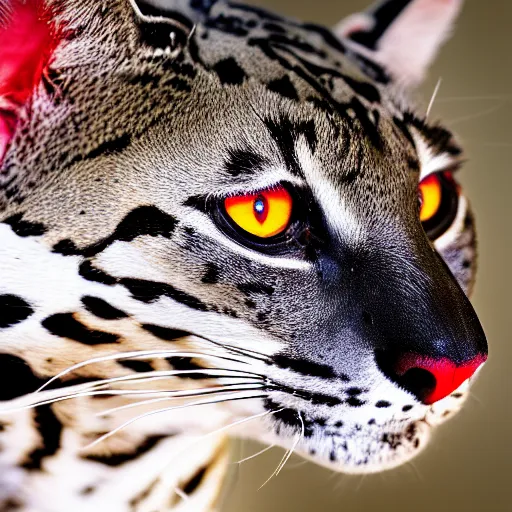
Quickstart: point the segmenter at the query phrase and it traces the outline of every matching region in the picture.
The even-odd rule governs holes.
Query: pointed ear
[[[44,74],[47,65],[58,43],[59,37],[58,31],[52,21],[51,11],[43,0],[8,0],[0,10],[0,159],[1,163],[13,135],[20,112]]]
[[[410,86],[421,82],[439,47],[449,36],[455,20],[461,8],[463,0],[383,0],[366,12],[354,15],[344,20],[335,27],[335,32],[355,51],[375,61],[384,67],[394,80]]]

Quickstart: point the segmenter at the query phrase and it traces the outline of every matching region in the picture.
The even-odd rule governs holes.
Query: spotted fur
[[[390,0],[337,26],[335,30],[283,18],[255,7],[218,1],[41,0],[59,34],[58,43],[28,101],[15,111],[16,125],[0,167],[0,506],[1,510],[93,511],[215,510],[227,463],[226,434],[241,435],[290,448],[320,464],[345,472],[379,471],[402,464],[425,448],[433,428],[461,407],[470,381],[443,400],[429,406],[389,373],[388,355],[399,350],[446,358],[458,364],[486,353],[485,336],[466,297],[475,279],[475,240],[473,216],[462,190],[453,222],[440,237],[429,241],[418,218],[417,187],[421,178],[435,172],[456,170],[463,161],[460,146],[446,128],[429,122],[408,98],[407,89],[419,81],[460,7],[460,1]],[[282,182],[297,191],[309,224],[293,232],[279,250],[246,243],[225,227],[217,206],[225,196],[272,187]],[[405,32],[411,39],[403,60],[396,43]],[[13,0],[0,13],[5,24],[18,4]],[[145,415],[108,437],[104,436],[141,414]],[[418,48],[417,59],[406,66],[412,48]],[[132,408],[142,398],[154,400]]]

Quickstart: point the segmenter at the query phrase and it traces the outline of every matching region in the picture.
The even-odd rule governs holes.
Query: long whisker
[[[168,394],[164,396],[127,404],[96,413],[96,416],[102,417],[107,416],[120,411],[136,407],[158,403],[164,401],[200,396],[216,395],[226,393],[231,393],[235,391],[244,391],[264,389],[264,386],[254,384],[252,385],[244,385],[239,387],[235,387],[227,389],[221,388],[223,389],[212,390],[212,388],[204,388],[206,391],[198,390],[186,395],[177,396]]]
[[[106,379],[99,379],[95,381],[71,387],[85,390],[93,388],[103,387],[114,383],[119,384],[137,382],[137,383],[166,379],[177,376],[193,374],[200,374],[210,378],[240,378],[258,380],[262,381],[265,376],[248,373],[238,370],[232,370],[209,368],[190,370],[183,370],[155,371],[142,373],[134,375],[126,375],[118,377]]]
[[[191,407],[203,405],[207,405],[243,399],[260,398],[267,396],[266,393],[255,394],[245,397],[240,397],[241,392],[233,393],[233,398],[224,398],[213,400],[201,400],[187,404],[170,407],[148,412],[140,415],[125,422],[120,426],[101,436],[97,439],[83,448],[84,451],[91,448],[114,435],[118,432],[124,429],[135,422],[144,418],[158,414]]]
[[[257,457],[268,451],[276,446],[275,444],[272,444],[259,451],[254,454],[233,463],[234,464],[238,464],[238,465],[242,464],[242,463]]]
[[[268,479],[261,485],[259,489],[265,486],[271,479],[279,474],[293,453],[299,443],[304,436],[305,431],[305,427],[304,422],[302,416],[298,410],[297,412],[298,416],[301,423],[301,430],[297,436],[291,448],[286,452],[281,461],[276,469]]]
[[[235,362],[245,364],[249,364],[247,362],[213,354],[208,354],[196,352],[189,352],[157,350],[149,351],[136,351],[113,354],[90,359],[73,365],[64,370],[53,377],[34,392],[39,393],[57,380],[70,373],[87,365],[116,360],[123,359],[148,359],[160,357],[192,357],[204,359],[209,359]]]
[[[20,405],[16,407],[12,407],[7,409],[2,409],[3,413],[30,409],[44,405],[48,405],[67,400],[78,398],[102,396],[120,396],[128,398],[144,396],[163,397],[169,397],[174,396],[182,398],[197,396],[204,394],[220,393],[223,389],[242,385],[239,383],[225,384],[215,390],[212,388],[202,388],[210,392],[196,390],[181,390],[177,391],[155,390],[96,390],[79,392],[27,404]],[[263,384],[247,384],[244,389],[261,389],[265,387]]]

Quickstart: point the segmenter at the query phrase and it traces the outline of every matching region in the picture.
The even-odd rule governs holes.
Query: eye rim
[[[286,256],[297,257],[298,252],[304,253],[304,247],[309,241],[303,240],[305,232],[311,229],[310,218],[314,211],[311,198],[306,193],[287,182],[280,182],[272,186],[252,191],[246,195],[257,194],[278,186],[284,188],[292,198],[292,207],[288,226],[280,233],[267,238],[262,238],[245,231],[233,221],[226,211],[224,204],[226,197],[217,198],[210,212],[216,226],[229,238],[236,243],[245,247],[269,256]]]
[[[435,241],[448,231],[456,219],[459,206],[460,196],[460,187],[454,178],[452,170],[444,170],[431,173],[423,178],[418,185],[418,195],[420,192],[420,187],[422,182],[428,178],[435,177],[439,183],[441,196],[439,206],[434,214],[428,219],[421,222],[424,230],[430,240]]]

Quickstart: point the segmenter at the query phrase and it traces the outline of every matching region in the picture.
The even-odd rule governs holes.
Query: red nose
[[[475,373],[478,368],[486,361],[488,355],[478,355],[470,360],[458,365],[447,358],[436,359],[412,353],[401,355],[395,366],[394,371],[398,377],[397,381],[406,389],[414,394],[425,404],[432,404],[442,399],[450,394]]]

